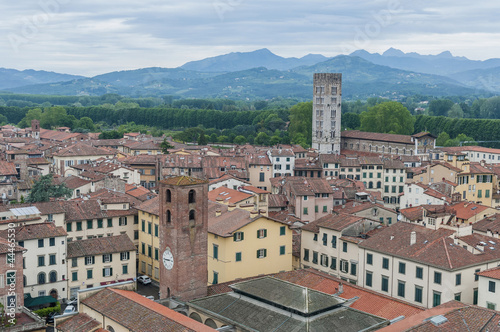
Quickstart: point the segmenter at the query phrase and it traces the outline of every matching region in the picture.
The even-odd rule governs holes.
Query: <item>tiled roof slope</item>
[[[49,238],[53,237],[66,236],[67,234],[63,227],[59,226],[58,228],[55,224],[50,222],[42,222],[44,223],[30,224],[21,226],[14,228],[14,233],[16,237],[16,241],[24,241],[34,239],[38,239]],[[0,236],[4,238],[8,238],[9,230],[4,230],[0,232]]]
[[[486,270],[482,271],[476,274],[478,275],[494,279],[496,279],[500,280],[500,266],[499,266]]]
[[[347,227],[355,223],[364,219],[364,218],[351,215],[343,214],[335,215],[329,214],[309,223],[303,226],[302,230],[318,233],[320,227],[334,230],[341,231]]]
[[[97,328],[101,326],[101,324],[91,317],[84,313],[80,313],[60,323],[57,324],[57,330],[63,332],[85,332],[92,331]]]
[[[144,297],[134,292],[130,291],[107,288],[81,301],[83,304],[97,311],[122,325],[131,331],[138,332],[195,332],[216,331],[207,326]]]
[[[137,210],[143,211],[154,215],[159,216],[159,196],[158,196],[148,200],[147,200],[138,206],[137,205]]]
[[[475,255],[459,245],[454,244],[454,240],[450,237],[455,231],[445,229],[433,230],[417,225],[403,222],[399,222],[389,227],[381,230],[359,244],[360,248],[371,250],[390,255],[403,258],[447,270],[452,270],[482,263],[500,258],[497,250],[485,251],[483,254]],[[410,246],[410,237],[413,230],[416,234],[416,243]],[[463,237],[458,239],[467,242],[468,237]]]
[[[96,238],[91,239],[68,242],[67,247],[67,257],[70,258],[105,254],[123,252],[136,250],[136,247],[126,234],[120,234],[122,235]]]

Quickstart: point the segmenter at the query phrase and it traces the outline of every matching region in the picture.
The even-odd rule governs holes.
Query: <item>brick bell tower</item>
[[[165,179],[159,182],[160,244],[160,298],[175,296],[185,300],[207,296],[208,274],[207,270],[208,212],[208,181],[185,176],[178,176]]]

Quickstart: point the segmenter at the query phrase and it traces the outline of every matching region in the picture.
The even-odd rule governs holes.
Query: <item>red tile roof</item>
[[[88,145],[81,142],[78,142],[65,148],[53,154],[54,156],[63,157],[69,157],[90,156],[109,156],[110,152],[106,150]]]
[[[122,252],[131,251],[135,251],[136,247],[126,234],[122,234],[117,236],[111,236],[84,240],[72,241],[67,243],[67,258],[81,257]]]
[[[406,144],[414,144],[411,136],[407,135],[386,134],[382,133],[364,132],[357,130],[346,130],[341,133],[342,138],[349,138],[369,140],[378,141],[382,141],[399,143]]]
[[[17,175],[17,172],[14,164],[6,161],[0,161],[0,176],[6,176],[13,175]]]
[[[482,276],[489,278],[496,279],[500,280],[500,266],[495,267],[475,274]]]
[[[57,330],[63,332],[85,332],[92,331],[102,325],[98,321],[84,313],[80,313],[69,318],[63,322],[57,324]]]
[[[481,220],[477,222],[472,225],[473,230],[476,231],[476,230],[481,232],[486,233],[490,231],[497,234],[500,233],[500,214],[496,213]]]
[[[143,211],[154,215],[159,216],[159,196],[158,196],[148,200],[147,200],[138,206],[137,205],[137,210]]]
[[[171,177],[164,180],[160,181],[161,183],[169,185],[182,186],[186,186],[200,184],[205,184],[209,182],[206,180],[185,176],[174,176],[176,177]]]
[[[228,204],[233,204],[241,202],[248,199],[250,199],[255,195],[246,193],[236,190],[225,187],[219,187],[215,189],[208,192],[208,199],[213,202],[219,201]]]
[[[314,221],[313,221],[302,227],[302,230],[318,233],[320,227],[334,230],[341,231],[357,222],[364,220],[364,218],[351,215],[344,214],[340,214],[336,215],[329,214]]]
[[[54,223],[50,222],[42,222],[44,223],[30,224],[21,226],[14,228],[14,233],[16,237],[16,241],[24,241],[34,239],[39,239],[55,237],[66,236],[67,234],[62,226],[56,227]],[[9,230],[4,230],[0,232],[0,236],[4,238],[8,238]]]
[[[172,310],[135,292],[118,289],[107,288],[81,301],[83,305],[87,306],[107,317],[115,321],[129,330],[137,332],[189,332],[196,332],[215,331],[215,330],[186,316]]]

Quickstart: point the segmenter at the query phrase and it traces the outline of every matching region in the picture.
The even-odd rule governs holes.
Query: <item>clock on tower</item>
[[[174,296],[186,300],[207,296],[207,284],[208,280],[207,265],[208,195],[208,181],[185,176],[178,176],[165,179],[159,182],[160,250],[162,254],[162,264],[160,264],[160,294],[162,298]]]

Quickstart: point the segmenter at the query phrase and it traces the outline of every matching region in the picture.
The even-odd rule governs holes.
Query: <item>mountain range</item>
[[[150,68],[113,72],[89,78],[85,77],[42,71],[26,70],[0,69],[0,89],[16,93],[62,95],[100,95],[108,93],[115,93],[132,97],[174,95],[186,98],[268,99],[279,97],[310,101],[312,94],[312,82],[313,72],[339,72],[343,74],[343,99],[362,99],[379,96],[394,99],[398,99],[417,94],[436,96],[468,95],[489,96],[500,92],[500,59],[491,59],[483,61],[470,60],[464,57],[455,57],[449,51],[436,55],[421,55],[417,53],[406,53],[392,48],[381,54],[359,50],[347,55],[341,55],[330,58],[317,54],[310,54],[300,58],[287,58],[279,56],[266,49],[249,52],[232,53],[190,62],[176,68]]]

